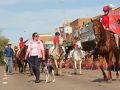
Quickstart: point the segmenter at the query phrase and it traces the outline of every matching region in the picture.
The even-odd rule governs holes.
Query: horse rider
[[[72,58],[74,52],[76,47],[76,44],[79,38],[80,37],[76,36],[74,38],[73,45],[73,49],[70,53],[70,58]]]
[[[15,54],[19,49],[18,50],[18,45],[16,44],[13,49],[14,51]]]
[[[109,30],[109,18],[108,13],[109,15],[109,10],[114,10],[114,6],[113,8],[111,5],[110,3],[109,6],[105,6],[103,7],[104,15],[102,15],[100,20],[102,24],[104,29],[110,31],[108,32],[113,33],[115,40],[116,51],[117,50],[119,50],[119,36],[115,33]]]
[[[28,40],[28,39],[24,41],[23,42],[23,37],[20,37],[19,40],[20,40],[19,47],[20,49],[17,54],[19,54],[17,56],[19,57],[20,54],[22,49],[24,48],[25,44]]]
[[[60,34],[61,33],[57,32],[55,34],[55,38],[54,36],[53,41],[54,45],[51,47],[50,52],[50,56],[52,56],[54,50],[57,43],[58,43]],[[66,52],[65,49],[62,45],[62,48],[65,56]]]

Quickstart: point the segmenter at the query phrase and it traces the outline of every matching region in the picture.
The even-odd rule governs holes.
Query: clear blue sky
[[[23,40],[31,38],[31,34],[34,32],[37,32],[41,34],[44,33],[50,33],[54,32],[55,28],[56,27],[61,25],[63,21],[64,17],[63,16],[63,12],[62,3],[57,0],[0,0],[0,28],[3,28],[2,35],[3,35],[10,39],[10,40],[13,44],[13,45],[18,43],[19,41],[19,37],[23,37],[25,39]],[[107,5],[111,3],[117,7],[119,7],[120,5],[120,0],[62,0],[64,2],[65,14],[66,21],[68,18],[71,22],[72,21],[78,18],[94,17],[95,16],[103,13],[102,10],[103,6]],[[25,31],[27,32],[24,32]]]

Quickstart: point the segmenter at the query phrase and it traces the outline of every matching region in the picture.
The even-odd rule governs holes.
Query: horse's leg
[[[64,60],[60,60],[60,75],[62,75],[62,61]]]
[[[56,71],[56,75],[58,75],[58,65],[57,60],[53,60],[55,61]]]
[[[21,73],[23,73],[24,64],[22,60],[21,61]]]
[[[105,72],[104,71],[103,66],[104,56],[99,55],[101,56],[99,56],[100,62],[99,64],[101,65],[99,65],[102,72],[105,80],[107,80],[107,77]]]
[[[108,65],[108,82],[112,82],[112,78],[111,69],[111,65],[113,54],[112,50],[107,56],[106,58]]]
[[[17,62],[16,57],[14,63],[15,67],[15,71],[17,71]]]
[[[74,61],[74,74],[77,74],[77,70],[76,61]]]
[[[51,58],[52,65],[54,69],[55,73],[56,76],[56,67],[54,59]]]
[[[80,73],[81,75],[81,66],[82,60],[79,61],[79,63]]]
[[[23,63],[24,67],[24,74],[26,74],[26,69],[27,65],[26,61],[22,61],[25,63]]]
[[[113,55],[115,55],[116,63],[115,62],[116,66],[116,70],[115,68],[116,72],[116,80],[120,79],[119,78],[118,68],[119,62],[118,64],[119,58],[119,52],[117,52]]]

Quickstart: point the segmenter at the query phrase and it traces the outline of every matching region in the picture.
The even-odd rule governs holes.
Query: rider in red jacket
[[[73,48],[76,48],[76,44],[78,40],[78,36],[75,36],[74,39],[73,44]]]
[[[110,10],[112,9],[108,6],[105,6],[103,7],[104,15],[101,16],[101,22],[105,30],[109,30],[109,18],[108,13],[109,15],[109,10]],[[119,36],[113,32],[111,31],[109,32],[112,32],[114,34],[116,46],[116,49],[119,50]]]
[[[80,37],[76,36],[74,38],[73,45],[73,49],[70,53],[70,57],[67,58],[72,58],[74,51],[75,47],[76,49],[76,44],[79,38]]]
[[[19,46],[20,50],[18,51],[16,56],[19,57],[20,54],[22,49],[24,48],[25,44],[28,40],[23,41],[23,38],[21,36],[19,40],[20,40]],[[25,55],[25,52],[24,53]]]
[[[23,49],[25,45],[25,44],[28,40],[23,41],[23,38],[21,36],[19,40],[20,40],[19,46],[21,50],[22,49]]]

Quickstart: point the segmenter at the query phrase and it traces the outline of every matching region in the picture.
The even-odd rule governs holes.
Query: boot
[[[116,34],[114,34],[115,40],[115,45],[116,51],[120,51],[119,46],[119,36]]]

